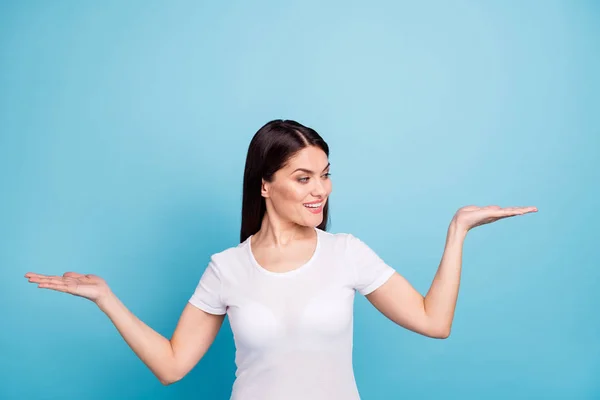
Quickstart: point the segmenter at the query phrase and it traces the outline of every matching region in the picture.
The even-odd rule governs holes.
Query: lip
[[[326,203],[326,199],[322,199],[324,200],[315,201],[307,203],[303,203],[303,204],[308,211],[314,214],[319,214],[323,211],[325,203]],[[321,207],[315,208],[306,207],[307,204],[315,204],[318,203],[322,203]]]
[[[325,201],[325,199],[320,199],[322,200],[318,200],[311,202],[306,202],[302,204],[313,204],[320,203]]]

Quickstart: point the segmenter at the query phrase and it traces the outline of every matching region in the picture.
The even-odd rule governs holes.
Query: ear
[[[261,196],[265,198],[268,198],[269,196],[269,183],[262,179],[261,188]]]

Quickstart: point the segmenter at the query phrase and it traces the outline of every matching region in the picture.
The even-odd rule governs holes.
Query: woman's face
[[[270,214],[274,213],[278,218],[301,225],[315,227],[321,224],[323,220],[323,209],[332,190],[332,185],[329,176],[329,164],[327,156],[319,147],[309,146],[298,152],[288,161],[286,165],[275,173],[271,183],[263,181],[261,193],[267,204],[267,210]]]

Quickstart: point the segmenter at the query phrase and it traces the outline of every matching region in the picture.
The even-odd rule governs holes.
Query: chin
[[[304,226],[308,226],[314,228],[318,227],[323,221],[323,217],[322,215],[318,218],[313,218],[315,219],[309,222],[311,223],[308,223]]]
[[[319,226],[322,223],[323,219],[322,215],[319,217],[312,218],[308,220],[306,219],[295,223],[298,225],[306,227],[315,228]]]

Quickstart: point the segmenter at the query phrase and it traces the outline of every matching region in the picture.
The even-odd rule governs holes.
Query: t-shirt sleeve
[[[360,294],[365,295],[369,294],[384,284],[396,271],[382,260],[369,246],[355,236],[348,234],[347,240],[347,251],[350,258],[349,260],[354,270],[354,287]]]
[[[208,265],[202,275],[193,294],[189,300],[190,303],[208,313],[213,314],[222,315],[226,313],[226,306],[221,300],[222,281],[219,269],[213,257],[211,259]]]

